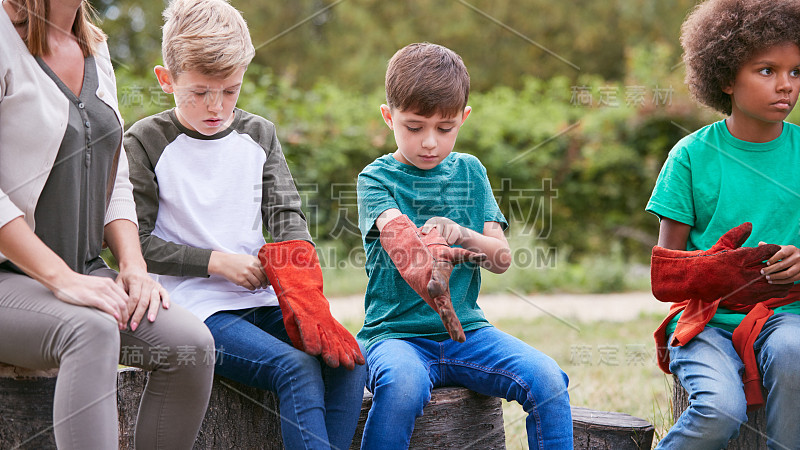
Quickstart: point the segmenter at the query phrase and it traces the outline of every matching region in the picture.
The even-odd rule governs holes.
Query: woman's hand
[[[123,289],[108,278],[95,276],[83,275],[71,271],[53,282],[48,287],[53,291],[55,296],[62,301],[75,305],[93,307],[112,315],[118,323],[120,330],[125,329],[129,318],[129,312],[127,304],[129,297]]]
[[[213,251],[209,261],[209,274],[214,274],[222,276],[237,285],[252,291],[258,288],[262,288],[268,286],[269,282],[262,266],[259,260],[256,256],[243,254],[232,254],[215,251]]]
[[[150,322],[154,322],[157,316],[159,310],[159,306],[163,304],[164,308],[168,309],[170,305],[168,292],[158,283],[149,276],[144,268],[121,268],[119,274],[116,279],[116,285],[122,289],[127,293],[128,300],[126,306],[126,311],[131,317],[130,322],[131,330],[135,331],[143,318],[147,312],[147,318]]]
[[[766,275],[768,282],[774,284],[789,284],[800,280],[800,249],[792,245],[780,245],[781,249],[772,256],[767,262],[767,267],[762,270],[762,274]],[[760,242],[759,246],[766,243]]]

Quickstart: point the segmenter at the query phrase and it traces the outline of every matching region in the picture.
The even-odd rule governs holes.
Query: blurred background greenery
[[[377,157],[396,149],[393,138],[379,115],[386,63],[395,51],[410,42],[427,41],[443,44],[461,54],[471,74],[473,112],[460,134],[455,150],[477,155],[486,167],[502,211],[513,225],[509,232],[522,260],[516,262],[517,274],[505,278],[526,291],[571,290],[596,292],[646,288],[648,255],[657,238],[658,221],[643,210],[666,154],[681,137],[721,117],[694,104],[685,89],[678,40],[680,24],[696,1],[617,0],[606,2],[587,1],[505,0],[436,1],[318,0],[272,1],[232,0],[248,21],[257,52],[247,74],[238,106],[276,122],[284,151],[304,201],[311,228],[328,273],[361,273],[350,286],[341,286],[341,294],[363,289],[363,254],[358,230],[355,179],[361,169]],[[128,124],[172,106],[172,99],[161,92],[151,71],[160,61],[160,31],[163,0],[94,0],[115,61],[121,109]]]

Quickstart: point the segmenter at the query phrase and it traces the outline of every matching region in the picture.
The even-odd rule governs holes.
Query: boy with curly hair
[[[659,243],[653,252],[652,284],[654,293],[660,300],[675,301],[669,315],[655,334],[661,369],[675,374],[688,392],[690,404],[658,446],[673,449],[723,448],[747,419],[746,409],[766,405],[768,447],[800,447],[800,423],[795,416],[800,398],[800,297],[793,285],[800,277],[800,128],[784,121],[795,105],[800,87],[800,2],[764,0],[710,0],[697,6],[684,22],[681,35],[688,88],[697,101],[728,116],[685,137],[673,147],[661,171],[646,210],[660,217]],[[724,271],[715,274],[725,258],[741,258]],[[738,279],[747,280],[736,287],[729,282]]]
[[[510,250],[503,231],[508,225],[494,198],[485,169],[476,157],[452,151],[459,130],[472,110],[468,105],[469,75],[460,57],[449,49],[432,43],[406,45],[391,58],[386,73],[386,104],[379,108],[398,145],[396,152],[379,157],[359,174],[357,185],[360,228],[367,258],[366,269],[369,279],[365,298],[366,320],[357,337],[367,346],[368,386],[374,395],[364,431],[362,449],[408,449],[416,418],[421,416],[435,386],[463,386],[480,393],[519,402],[528,414],[526,422],[529,448],[566,449],[573,445],[567,376],[552,358],[490,324],[477,304],[481,267],[502,274],[510,265]]]
[[[266,119],[235,108],[245,72],[254,52],[247,25],[239,12],[225,0],[173,0],[165,10],[162,46],[164,65],[154,69],[163,91],[174,95],[176,107],[136,122],[124,136],[124,144],[129,158],[142,247],[149,271],[156,274],[173,299],[203,320],[213,335],[217,350],[216,373],[245,384],[276,392],[280,405],[282,439],[286,448],[349,448],[360,412],[364,386],[364,359],[355,338],[333,318],[323,294],[320,267],[300,204],[300,198],[278,141],[275,125]],[[263,232],[266,227],[275,242],[266,244]]]

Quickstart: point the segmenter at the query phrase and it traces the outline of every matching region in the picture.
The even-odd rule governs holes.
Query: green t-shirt
[[[707,250],[728,230],[744,222],[753,223],[753,232],[743,246],[754,247],[761,241],[774,244],[800,246],[800,128],[785,121],[781,135],[768,143],[754,143],[740,140],[732,136],[728,130],[725,121],[721,120],[697,131],[679,141],[670,152],[658,178],[646,210],[658,216],[668,218],[691,226],[686,250]],[[708,325],[733,331],[745,315],[720,307]],[[775,312],[800,313],[800,301],[775,309]],[[668,325],[667,334],[673,333],[680,314]]]
[[[366,321],[357,336],[368,347],[386,338],[425,337],[439,341],[449,338],[439,316],[402,278],[386,252],[382,248],[375,222],[379,215],[388,209],[397,208],[419,227],[432,217],[446,217],[467,228],[482,234],[485,222],[500,222],[506,229],[507,223],[496,202],[485,169],[476,157],[466,154],[453,152],[437,166],[429,170],[422,170],[395,160],[391,154],[382,156],[368,166],[359,174],[357,184],[359,225],[366,254],[365,268],[369,279],[365,299]],[[480,281],[479,267],[471,263],[455,265],[450,280],[451,299],[465,332],[490,326],[477,303]]]

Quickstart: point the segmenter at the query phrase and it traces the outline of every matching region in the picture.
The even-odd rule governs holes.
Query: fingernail
[[[760,274],[763,275],[765,274],[763,273],[765,273],[763,269],[761,271],[760,269]]]
[[[155,318],[155,315],[152,314],[148,316],[148,318],[150,322],[154,322]]]
[[[771,280],[770,276],[768,274],[765,278],[768,280]]]
[[[135,331],[138,325],[136,322],[132,322],[131,325],[131,330],[134,331]]]

